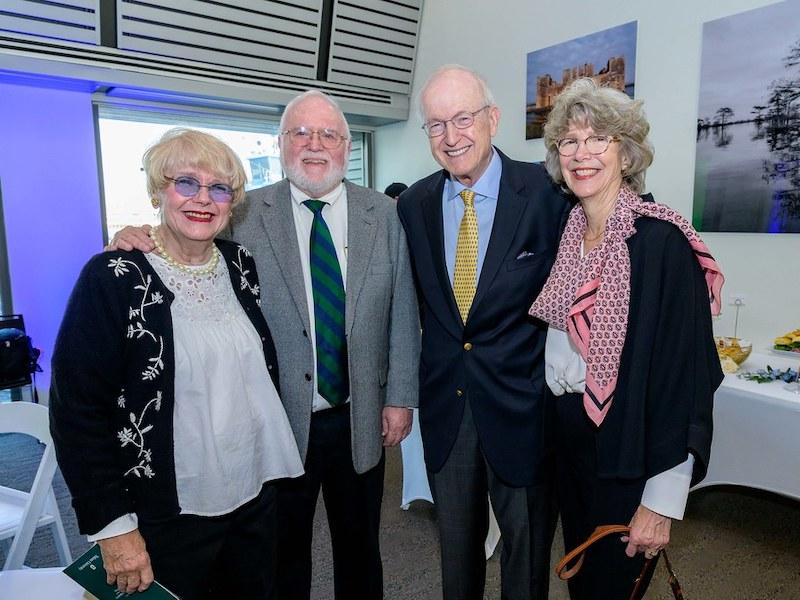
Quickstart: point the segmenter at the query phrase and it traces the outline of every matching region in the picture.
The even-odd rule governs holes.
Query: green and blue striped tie
[[[345,293],[341,271],[330,231],[322,215],[322,210],[326,203],[319,200],[308,200],[303,203],[314,214],[310,239],[310,266],[314,305],[316,350],[317,358],[317,385],[319,394],[333,406],[343,403],[349,396],[348,362],[345,329]]]

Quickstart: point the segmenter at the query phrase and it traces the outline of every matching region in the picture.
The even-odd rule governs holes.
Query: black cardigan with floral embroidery
[[[50,425],[59,464],[71,493],[81,533],[94,534],[119,517],[130,512],[151,520],[179,514],[174,467],[173,434],[174,382],[175,369],[173,332],[170,305],[174,298],[141,252],[106,252],[93,257],[83,269],[71,295],[58,335],[53,353],[50,400]],[[260,291],[254,260],[243,246],[219,239],[215,242],[228,266],[234,293],[262,340],[267,369],[279,390],[277,364],[273,340],[260,308]]]

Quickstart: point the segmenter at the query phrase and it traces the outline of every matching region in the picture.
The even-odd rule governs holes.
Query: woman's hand
[[[107,582],[111,585],[116,584],[118,591],[129,593],[146,590],[154,580],[149,555],[146,550],[144,540],[138,530],[138,528],[128,533],[104,539],[98,541],[101,551],[104,567],[107,573]]]
[[[622,542],[628,542],[625,552],[627,556],[632,557],[639,552],[643,552],[646,558],[652,558],[669,543],[670,537],[671,519],[654,512],[640,504],[629,524],[631,531],[629,536],[622,536]]]

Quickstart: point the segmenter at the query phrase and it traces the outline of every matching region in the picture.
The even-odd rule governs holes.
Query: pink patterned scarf
[[[555,328],[567,331],[586,364],[586,377],[583,403],[588,416],[599,427],[610,407],[615,391],[622,349],[626,338],[630,297],[630,259],[626,240],[635,233],[634,220],[639,216],[652,217],[673,223],[681,230],[688,240],[703,271],[709,291],[712,313],[719,314],[721,289],[724,279],[720,268],[697,233],[683,217],[666,205],[644,201],[627,187],[620,190],[614,210],[608,218],[603,241],[583,259],[581,255],[582,240],[586,227],[586,217],[580,203],[571,211],[561,241],[556,260],[542,291],[529,310],[529,314],[545,321]]]

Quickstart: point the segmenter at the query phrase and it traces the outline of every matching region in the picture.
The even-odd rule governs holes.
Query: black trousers
[[[646,478],[627,480],[598,478],[596,472],[596,428],[585,413],[581,394],[567,394],[555,399],[556,414],[557,466],[557,485],[565,547],[569,551],[585,540],[598,525],[615,524],[628,524],[640,503]],[[625,600],[629,597],[634,581],[641,571],[644,561],[642,553],[630,559],[625,553],[626,544],[621,542],[619,536],[609,536],[592,546],[587,553],[582,567],[578,574],[569,581],[570,599],[575,600]]]
[[[146,543],[156,580],[184,600],[229,600],[241,598],[274,600],[276,596],[275,574],[276,562],[276,491],[274,483],[266,483],[256,498],[228,514],[217,517],[204,517],[193,515],[180,515],[162,520],[139,520],[139,529]]]
[[[385,462],[383,457],[375,467],[362,474],[355,473],[352,460],[349,404],[312,414],[304,476],[278,483],[279,546],[278,551],[278,583],[280,600],[309,600],[312,568],[311,552],[315,509],[320,489],[323,495],[332,542],[335,598],[339,600],[380,600],[383,596],[382,567],[379,544],[379,529]]]
[[[548,595],[550,549],[554,533],[557,515],[554,504],[550,476],[545,476],[541,484],[524,487],[511,487],[496,477],[484,457],[469,406],[467,402],[455,444],[445,464],[439,472],[428,472],[437,513],[440,540],[443,600],[484,600],[486,562],[484,544],[488,529],[488,493],[501,533],[501,596],[503,600],[546,600]]]

